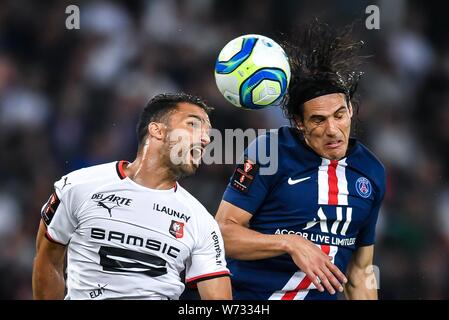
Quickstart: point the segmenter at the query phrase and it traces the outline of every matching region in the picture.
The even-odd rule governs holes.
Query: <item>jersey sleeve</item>
[[[211,215],[207,227],[203,225],[200,230],[202,236],[192,252],[191,258],[186,265],[186,283],[190,286],[194,285],[198,282],[218,277],[227,276],[230,274],[226,264],[223,240],[218,225],[212,217]]]
[[[385,173],[384,171],[382,181],[380,182],[378,194],[377,199],[374,204],[372,208],[369,216],[366,222],[360,230],[356,240],[356,247],[369,246],[375,244],[375,234],[378,217],[381,205],[384,198],[386,186],[385,177]]]
[[[223,195],[224,200],[254,215],[268,194],[274,179],[275,174],[264,174],[263,169],[273,165],[273,163],[262,162],[260,155],[267,153],[264,156],[272,161],[270,156],[273,150],[270,150],[269,136],[261,136],[255,140],[250,145],[244,152],[243,159],[243,164],[237,165],[235,170]]]
[[[73,209],[75,206],[73,199],[73,195],[74,189],[68,180],[70,180],[70,176],[66,176],[54,183],[54,191],[50,196],[47,202],[43,206],[41,210],[41,217],[47,228],[45,236],[51,241],[63,245],[67,245],[71,238],[75,230],[77,224]]]

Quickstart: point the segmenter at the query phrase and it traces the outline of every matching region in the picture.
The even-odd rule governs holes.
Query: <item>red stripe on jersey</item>
[[[311,282],[311,281],[308,276],[305,276],[305,277],[298,285],[294,290],[286,292],[282,297],[281,300],[293,300],[298,293],[298,291],[307,289],[310,286]]]
[[[304,278],[298,285],[294,290],[286,292],[282,297],[281,300],[293,300],[300,290],[304,290],[308,288],[312,282],[307,275]],[[329,255],[330,251],[330,246],[328,245],[321,245],[321,250],[327,255]]]
[[[67,246],[55,240],[49,235],[48,231],[45,232],[45,236],[50,242],[60,245],[65,246]]]
[[[330,245],[321,245],[321,249],[323,252],[324,253],[327,255],[329,255],[330,251]]]
[[[336,173],[336,168],[338,164],[338,160],[331,160],[329,165],[328,168],[328,183],[329,187],[328,192],[328,204],[331,205],[338,205],[338,181]]]

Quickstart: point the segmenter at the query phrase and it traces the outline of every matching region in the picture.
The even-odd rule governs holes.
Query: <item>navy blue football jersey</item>
[[[321,157],[308,147],[295,129],[288,127],[282,127],[276,132],[261,136],[252,143],[245,152],[245,162],[237,167],[223,196],[224,200],[252,214],[249,224],[250,228],[264,234],[297,234],[313,242],[332,258],[332,261],[344,274],[353,253],[358,247],[373,245],[375,241],[375,230],[379,209],[385,193],[385,169],[379,160],[363,145],[355,139],[350,139],[348,151],[342,160],[329,160]],[[307,276],[295,264],[288,254],[267,259],[247,261],[228,259],[235,299],[282,300],[315,299],[336,299],[336,295],[330,295],[327,291],[320,293]],[[270,175],[262,174],[262,169],[268,165],[260,163],[256,151],[261,149],[262,143],[272,160],[274,155],[274,150],[278,152],[278,167],[276,173]],[[269,150],[270,141],[274,138],[278,138],[278,148]]]

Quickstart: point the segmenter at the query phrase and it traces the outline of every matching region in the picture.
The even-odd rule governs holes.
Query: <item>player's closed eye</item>
[[[201,123],[198,121],[190,121],[186,123],[188,124],[188,125],[196,129],[201,127]]]
[[[344,113],[339,113],[335,115],[335,118],[338,119],[342,119],[344,117]]]
[[[312,117],[312,122],[317,125],[321,124],[323,123],[325,119],[320,117],[314,117],[313,119]]]

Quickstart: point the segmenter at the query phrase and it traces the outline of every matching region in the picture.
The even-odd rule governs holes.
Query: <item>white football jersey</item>
[[[55,191],[42,209],[42,217],[47,227],[47,239],[68,246],[67,269],[67,299],[178,299],[185,287],[182,275],[185,271],[185,282],[188,284],[211,278],[229,275],[224,256],[223,240],[216,221],[198,201],[177,183],[172,189],[166,190],[149,189],[136,183],[126,176],[122,168],[124,160],[77,170],[65,176],[54,184]]]

